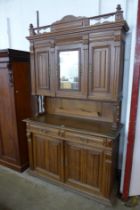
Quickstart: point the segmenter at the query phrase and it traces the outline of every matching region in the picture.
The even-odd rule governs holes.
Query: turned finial
[[[29,30],[30,36],[33,36],[35,34],[33,26],[33,24],[30,24],[29,26]]]
[[[116,12],[115,19],[117,21],[123,20],[123,12],[121,8],[121,5],[119,3],[116,8]]]
[[[116,8],[117,11],[121,11],[121,5],[119,3]]]

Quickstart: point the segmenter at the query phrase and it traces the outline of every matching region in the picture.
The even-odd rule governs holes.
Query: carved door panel
[[[44,47],[37,48],[36,46],[35,51],[35,67],[36,71],[35,72],[36,94],[39,95],[44,95],[53,96],[55,95],[54,90],[54,86],[53,69],[52,70],[53,62],[53,55],[49,47]]]
[[[68,142],[65,146],[65,182],[84,191],[87,191],[91,193],[96,193],[94,194],[100,195],[101,194],[100,190],[102,187],[102,183],[103,175],[102,171],[103,163],[103,151],[95,148],[83,148],[82,146]]]
[[[87,96],[87,73],[86,69],[87,59],[87,49],[84,49],[83,45],[81,44],[73,44],[69,45],[64,45],[56,46],[55,49],[55,55],[56,83],[56,96],[60,97],[75,98],[86,98]]]
[[[57,180],[61,180],[63,176],[63,159],[62,152],[63,144],[60,140],[46,136],[37,135],[33,134],[33,164],[34,162],[33,168],[42,175],[44,175]]]
[[[106,100],[116,101],[119,97],[118,89],[119,84],[120,58],[120,44],[116,45],[115,46],[114,41],[95,41],[90,43],[89,48],[89,86],[88,99]]]

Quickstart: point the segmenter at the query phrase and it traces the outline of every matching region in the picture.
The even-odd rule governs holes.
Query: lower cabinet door
[[[70,185],[74,187],[78,188],[83,191],[95,194],[99,197],[102,193],[102,188],[103,182],[102,184],[103,178],[103,151],[99,149],[93,148],[86,148],[81,145],[70,143],[72,142],[67,142],[65,145],[65,182]]]
[[[33,134],[33,157],[34,167],[33,165],[34,170],[38,172],[41,175],[43,175],[53,179],[59,180],[63,179],[63,154],[62,156],[63,150],[63,142],[60,140],[55,138],[47,137],[49,136],[37,135]]]

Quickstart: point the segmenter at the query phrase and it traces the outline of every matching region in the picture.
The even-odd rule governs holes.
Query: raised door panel
[[[101,187],[101,191],[104,197],[108,197],[107,198],[111,196],[112,191],[113,187],[114,184],[115,186],[115,181],[113,173],[115,173],[115,169],[111,169],[113,168],[112,163],[112,159],[111,154],[104,154],[104,155],[103,171],[102,172],[104,176],[103,177]]]
[[[85,155],[85,165],[84,163],[85,169],[83,171],[83,182],[89,186],[96,188],[100,188],[101,174],[100,175],[101,159],[101,155],[100,153],[96,151],[88,150],[89,151],[84,151]]]
[[[80,185],[81,179],[82,168],[81,161],[81,153],[82,151],[80,147],[79,146],[66,143],[65,148],[65,174],[66,182],[78,183],[78,181]]]
[[[89,86],[88,99],[106,100],[104,101],[109,100],[113,101],[117,100],[119,96],[117,91],[118,89],[119,75],[120,69],[120,47],[115,46],[113,41],[105,41],[103,42],[94,42],[90,43],[89,52]]]
[[[100,188],[101,190],[102,176],[102,161],[103,153],[101,150],[97,150],[92,148],[84,148],[79,145],[73,144],[68,142],[65,146],[65,182],[68,184],[90,193],[94,193],[98,195],[101,195]]]
[[[34,170],[35,170],[41,174],[57,180],[61,180],[62,176],[62,165],[61,165],[63,161],[62,152],[62,142],[54,138],[43,136],[37,135],[33,135],[33,159],[34,167],[33,165]]]
[[[82,44],[70,44],[68,45],[64,45],[56,46],[55,49],[55,66],[57,78],[56,79],[56,96],[60,97],[73,98],[86,98],[87,96],[87,54],[88,50],[84,48]]]
[[[49,48],[39,48],[35,49],[35,60],[36,78],[36,94],[41,95],[49,95],[47,96],[55,95],[53,89],[53,84],[55,84],[51,82],[52,80],[52,76],[53,72],[51,68],[52,68],[52,55]]]

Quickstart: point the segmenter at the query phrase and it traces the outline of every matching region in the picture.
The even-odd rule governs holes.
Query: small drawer
[[[95,136],[91,135],[84,135],[76,133],[73,133],[68,131],[68,132],[65,133],[65,138],[70,141],[77,143],[83,144],[89,146],[104,146],[105,142],[106,142],[106,138],[102,137]]]
[[[55,128],[46,127],[32,126],[30,128],[31,132],[39,134],[52,136],[57,137],[59,136],[59,129]]]

